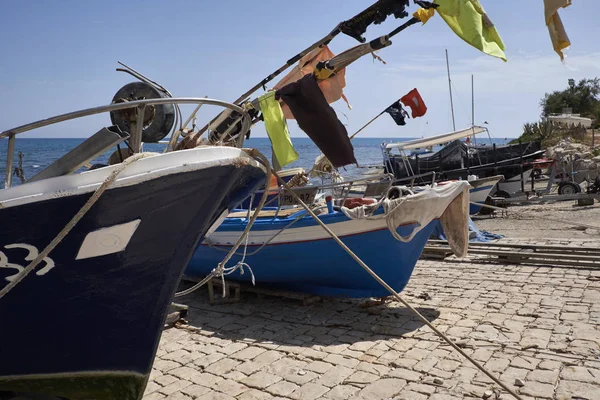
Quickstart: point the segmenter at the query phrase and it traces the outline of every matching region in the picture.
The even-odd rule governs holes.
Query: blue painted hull
[[[141,398],[151,369],[168,309],[179,281],[192,252],[216,218],[231,204],[239,203],[249,192],[264,183],[264,172],[256,167],[224,165],[184,173],[174,174],[133,185],[109,189],[50,255],[56,266],[44,275],[32,273],[0,300],[0,399],[3,392],[32,392],[75,399],[105,399],[136,400]],[[90,193],[68,196],[1,209],[0,249],[12,263],[27,265],[25,250],[4,247],[11,243],[28,243],[41,251],[56,235],[90,197]],[[76,261],[77,254],[87,234],[101,228],[129,222],[138,219],[142,220],[124,251]],[[0,289],[6,284],[5,278],[16,273],[13,268],[0,268]]]
[[[390,294],[366,272],[331,238],[318,240],[308,241],[297,241],[268,245],[253,255],[248,255],[245,261],[251,266],[257,285],[324,296],[356,298],[378,297]],[[416,263],[433,229],[435,220],[415,235],[411,241],[406,243],[396,240],[386,227],[364,233],[342,236],[341,240],[394,289],[399,292],[403,290],[410,278]],[[223,258],[229,246],[219,246],[219,250],[204,243],[197,248],[185,272],[186,277],[205,277]],[[237,230],[241,232],[245,226],[238,221],[229,221],[216,230],[220,232]],[[286,223],[274,223],[267,221],[259,221],[255,226],[257,230],[277,229]],[[326,215],[322,218],[325,223],[334,223],[349,219],[337,211],[336,215]],[[247,271],[243,276],[237,271],[227,279],[245,282],[250,282],[251,276]],[[317,225],[311,217],[306,217],[293,227],[307,227]],[[413,229],[413,225],[401,226],[397,232],[406,237]],[[228,265],[234,265],[242,257],[234,256]],[[254,252],[259,246],[248,246],[248,253]]]

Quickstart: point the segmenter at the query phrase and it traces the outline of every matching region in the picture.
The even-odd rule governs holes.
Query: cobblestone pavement
[[[379,399],[450,400],[468,398],[508,399],[512,398],[443,342],[399,303],[374,304],[364,301],[328,300],[304,306],[297,300],[269,297],[259,298],[251,293],[242,293],[242,301],[236,304],[209,305],[206,292],[200,291],[177,301],[189,305],[188,326],[165,329],[144,399],[240,399]],[[600,399],[600,272],[580,269],[521,266],[462,262],[419,261],[413,277],[403,295],[441,330],[454,339],[471,355],[527,399]]]

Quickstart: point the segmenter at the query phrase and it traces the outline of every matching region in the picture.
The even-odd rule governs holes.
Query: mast
[[[449,87],[450,101],[452,117],[453,127],[453,131],[456,131],[453,104],[453,99],[452,95],[451,82],[449,66],[448,53],[447,48],[445,51],[447,67],[448,81]]]
[[[472,126],[474,126],[474,103],[474,77],[472,73],[471,77],[472,95]]]
[[[475,102],[474,101],[474,76],[472,73],[471,77],[472,95],[472,127],[474,127],[475,126],[474,121],[474,110],[475,110],[474,106]],[[476,145],[476,137],[477,136],[473,135],[473,140]]]

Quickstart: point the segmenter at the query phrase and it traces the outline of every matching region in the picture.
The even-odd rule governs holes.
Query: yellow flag
[[[564,8],[571,5],[571,0],[544,0],[545,14],[546,23],[548,28],[553,47],[562,60],[564,60],[564,50],[570,46],[570,42],[558,12],[559,8]]]
[[[432,17],[433,17],[435,13],[435,9],[433,8],[426,9],[422,8],[419,8],[414,14],[413,12],[413,16],[421,21],[423,25]]]
[[[282,167],[298,159],[299,157],[292,144],[289,134],[288,127],[279,102],[275,98],[275,91],[271,91],[258,98],[264,121],[265,127],[272,144],[272,148],[279,165]]]
[[[458,36],[471,45],[484,53],[501,59],[506,61],[506,57],[504,52],[505,47],[499,34],[478,0],[435,0],[434,2],[439,5],[436,10],[448,25]]]

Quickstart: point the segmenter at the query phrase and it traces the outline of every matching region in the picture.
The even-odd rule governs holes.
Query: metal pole
[[[519,140],[520,160],[520,170],[521,186],[521,190],[523,193],[525,192],[524,188],[525,182],[524,182],[523,163],[523,157],[522,142],[520,138]]]
[[[369,125],[373,122],[385,112],[385,110],[384,110],[368,122],[362,127],[352,135],[351,135],[349,139],[351,140],[352,139],[360,132]]]
[[[139,153],[141,149],[142,135],[144,124],[145,104],[137,107],[135,119],[131,124],[131,134],[132,136],[130,140],[133,153]]]
[[[7,160],[6,164],[5,179],[5,188],[11,187],[12,183],[13,164],[14,156],[15,145],[16,135],[11,133],[8,138]]]
[[[474,125],[474,110],[475,112],[474,106],[475,102],[474,101],[474,77],[472,73],[471,77],[472,95],[472,128]],[[473,135],[473,141],[475,145],[476,143],[476,135]]]
[[[472,93],[472,126],[474,126],[474,77],[475,76],[471,75],[471,79]]]
[[[448,53],[447,48],[445,51],[446,56],[447,68],[448,80],[450,97],[450,101],[452,117],[453,127],[453,131],[456,131],[455,124],[455,120],[453,106],[453,99],[452,95],[451,82],[449,66]]]

